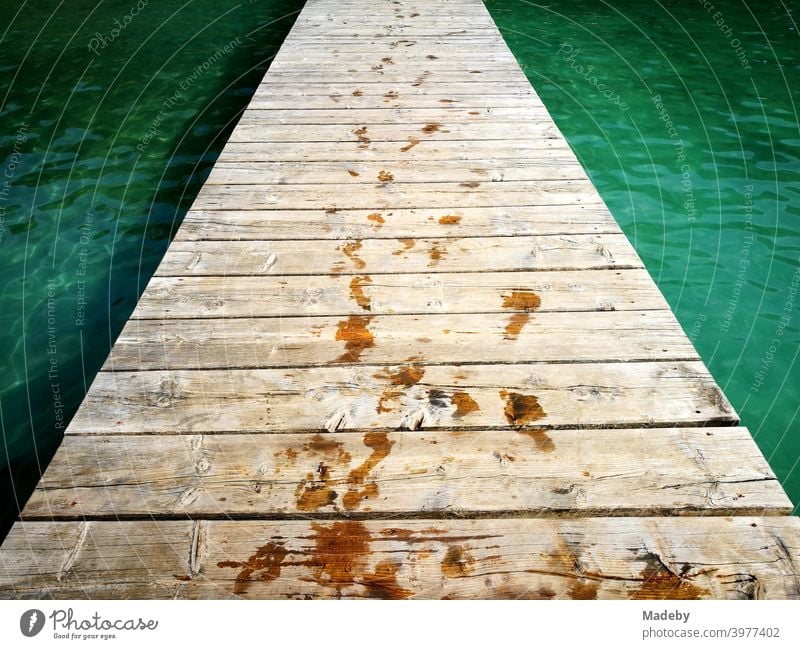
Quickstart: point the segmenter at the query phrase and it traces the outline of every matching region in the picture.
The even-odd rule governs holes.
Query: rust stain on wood
[[[351,261],[357,269],[362,269],[367,265],[357,254],[362,247],[362,240],[359,239],[342,246],[341,250]]]
[[[462,216],[458,215],[445,215],[439,218],[439,223],[443,225],[459,225],[462,219]]]
[[[295,491],[296,503],[297,509],[304,512],[315,511],[323,507],[334,505],[338,495],[330,486],[330,479],[329,468],[321,462],[317,470],[317,477],[312,473],[307,474],[305,481],[299,483]]]
[[[356,135],[357,139],[359,143],[359,148],[364,149],[368,148],[371,141],[367,134],[368,129],[366,125],[361,127],[353,130],[353,134]]]
[[[339,321],[336,334],[336,341],[345,341],[345,346],[346,352],[337,358],[335,362],[351,363],[359,361],[362,353],[367,349],[374,347],[375,343],[373,334],[367,328],[374,316],[350,316],[345,320]]]
[[[378,173],[377,177],[380,182],[389,182],[394,180],[394,177],[392,173],[384,170],[382,170]]]
[[[360,307],[366,311],[371,311],[371,300],[369,296],[365,294],[364,287],[372,284],[371,276],[366,275],[362,276],[354,276],[350,283],[350,296],[356,303]]]
[[[409,142],[408,144],[402,147],[401,147],[400,151],[403,152],[407,152],[420,143],[420,140],[416,138],[410,137],[409,139],[408,137]]]
[[[313,523],[315,549],[306,564],[313,567],[313,581],[321,586],[334,589],[338,597],[342,596],[343,589],[359,586],[363,588],[367,597],[383,599],[405,599],[413,594],[411,590],[400,587],[397,580],[397,574],[401,566],[398,561],[388,560],[380,561],[371,572],[368,567],[371,540],[369,531],[363,523],[355,521],[344,521],[327,525]]]
[[[521,429],[517,432],[528,436],[534,441],[537,451],[548,453],[555,451],[555,445],[549,435],[547,435],[545,429],[539,428],[535,428],[533,429]]]
[[[287,555],[287,551],[283,544],[270,542],[256,549],[255,553],[244,561],[221,561],[216,565],[220,568],[240,568],[235,578],[234,589],[234,594],[242,594],[246,592],[251,582],[255,580],[269,582],[280,576],[282,564]]]
[[[397,256],[401,255],[410,250],[416,245],[416,240],[412,238],[399,238],[398,241],[403,244],[403,248],[395,251],[391,254]]]
[[[388,381],[390,386],[384,389],[378,401],[375,411],[379,414],[392,411],[388,404],[399,399],[404,394],[403,390],[411,387],[415,385],[421,380],[424,375],[425,371],[423,367],[414,365],[401,366],[396,372],[391,372],[387,369],[375,374],[374,378]]]
[[[593,600],[597,599],[599,584],[595,582],[583,579],[582,579],[573,583],[568,590],[567,595],[574,600]]]
[[[357,177],[360,176],[360,173],[356,171],[347,169],[349,170],[348,171],[349,175],[353,177]]]
[[[334,439],[330,439],[320,434],[315,434],[310,441],[303,445],[302,449],[313,454],[321,455],[330,461],[342,465],[347,465],[351,460],[351,454],[345,450],[343,442]],[[288,453],[290,449],[286,449]]]
[[[378,228],[382,226],[385,222],[385,220],[380,213],[372,213],[367,216],[367,219],[375,223]]]
[[[512,289],[510,295],[504,296],[502,307],[519,312],[512,315],[508,323],[505,328],[505,338],[511,340],[515,340],[530,318],[530,313],[535,311],[540,307],[541,301],[540,297],[530,289],[526,288],[521,288],[517,289]]]
[[[441,128],[441,124],[434,122],[433,123],[429,123],[424,126],[421,131],[426,134],[431,134],[436,132]]]
[[[432,267],[436,266],[443,257],[447,255],[447,250],[443,246],[445,245],[441,242],[433,242],[428,251],[431,261],[428,265]]]
[[[501,390],[499,394],[505,401],[504,415],[511,426],[520,427],[543,418],[547,415],[540,405],[536,396],[523,394]]]
[[[444,558],[441,563],[441,571],[444,576],[450,578],[466,577],[474,572],[475,559],[461,546],[451,546],[447,551]]]
[[[378,485],[373,481],[367,481],[368,476],[383,459],[388,456],[395,442],[388,439],[387,432],[370,432],[364,435],[364,445],[373,450],[370,456],[359,466],[351,470],[347,480],[349,488],[343,497],[343,504],[346,510],[352,510],[358,508],[363,500],[376,497],[378,493]]]
[[[692,583],[691,579],[685,576],[685,572],[688,572],[689,566],[684,566],[679,573],[668,566],[658,554],[646,550],[643,555],[636,558],[645,560],[645,566],[640,573],[641,585],[629,595],[632,600],[693,600],[710,597],[709,591]]]
[[[376,378],[387,378],[392,385],[401,386],[407,388],[416,385],[421,380],[424,375],[425,371],[423,367],[414,365],[400,367],[396,372],[390,373],[387,371],[382,375],[375,375]]]
[[[479,405],[467,392],[459,391],[452,394],[452,403],[457,407],[452,417],[461,418],[480,409]]]

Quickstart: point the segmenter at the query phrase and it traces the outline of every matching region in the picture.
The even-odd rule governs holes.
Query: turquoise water
[[[3,351],[0,415],[5,450],[0,455],[0,538],[32,487],[183,216],[301,5],[301,1],[151,0],[138,9],[136,0],[43,0],[36,4],[6,0],[0,35],[0,272],[0,347]],[[797,364],[800,319],[794,298],[800,279],[799,163],[797,30],[790,4],[719,2],[710,14],[700,2],[572,2],[546,5],[490,0],[488,6],[518,58],[714,374],[748,425],[795,502],[800,502],[800,441],[797,434],[800,381]]]
[[[634,1],[575,0],[537,4],[510,0],[487,0],[487,5],[509,45],[624,231],[630,238],[701,355],[750,430],[795,504],[800,503],[800,365],[797,361],[800,342],[800,129],[797,111],[800,106],[799,46],[797,2],[724,0]]]
[[[298,0],[239,2],[231,0],[83,0],[27,2],[4,0],[0,40],[0,249],[0,345],[4,367],[0,383],[0,421],[4,445],[0,453],[0,539],[4,534],[20,502],[24,502],[54,450],[63,430],[109,350],[226,139],[303,3]]]

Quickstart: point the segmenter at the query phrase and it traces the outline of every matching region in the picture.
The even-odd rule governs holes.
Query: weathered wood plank
[[[533,291],[510,291],[509,303],[517,306],[502,314],[373,315],[368,312],[349,316],[304,316],[259,318],[138,320],[130,322],[121,333],[105,367],[116,370],[260,368],[277,367],[313,367],[364,364],[399,364],[411,360],[425,364],[472,363],[585,362],[594,361],[698,360],[696,351],[669,310],[629,311],[620,312],[600,311],[577,318],[575,313],[535,313],[519,310],[528,304],[532,311],[539,298]]]
[[[343,124],[316,124],[312,130],[305,125],[247,122],[238,124],[229,138],[230,142],[284,143],[291,142],[314,142],[354,143],[365,149],[373,142],[405,142],[408,137],[416,137],[430,141],[444,142],[449,141],[470,141],[487,140],[496,141],[524,139],[529,140],[557,139],[560,135],[552,122],[518,122],[498,123],[493,121],[489,123],[440,122],[401,124],[360,124],[355,122]]]
[[[231,317],[265,317],[384,314],[459,313],[509,313],[520,310],[513,290],[521,288],[536,294],[537,313],[560,311],[618,311],[668,309],[668,305],[644,269],[599,271],[515,273],[445,273],[437,274],[332,276],[328,275],[268,277],[254,276],[201,277],[189,276],[177,278],[153,277],[131,316],[136,319]]]
[[[513,123],[519,120],[521,111],[517,108],[505,107],[493,108],[489,107],[479,108],[449,107],[441,105],[433,108],[397,108],[387,107],[355,108],[347,109],[336,106],[316,109],[261,109],[250,107],[242,116],[238,124],[302,124],[309,125],[332,124],[350,124],[357,128],[365,123],[370,124],[400,125],[440,123],[487,123],[493,121]],[[545,118],[549,120],[549,116],[543,108],[529,108],[526,114],[539,119]],[[529,162],[537,162],[538,158],[533,158]],[[475,163],[482,162],[476,158]]]
[[[173,241],[156,272],[157,276],[215,275],[224,276],[345,274],[352,275],[399,273],[487,272],[516,271],[616,269],[642,268],[642,263],[624,235],[602,234],[598,235],[563,235],[548,237],[486,237],[411,239],[320,240],[230,241],[223,246],[214,241]],[[451,227],[451,236],[455,237],[468,226],[457,223]]]
[[[353,516],[414,517],[512,515],[560,516],[705,514],[709,515],[790,514],[792,505],[745,428],[692,429],[508,431],[367,433],[180,436],[68,436],[23,512],[23,519],[172,516],[215,517],[221,516],[275,517],[344,513]]]
[[[544,160],[572,155],[569,147],[563,139],[509,140],[438,141],[425,138],[422,133],[409,133],[402,141],[386,142],[358,141],[355,133],[352,142],[321,142],[313,146],[296,142],[274,142],[267,146],[263,143],[241,142],[228,142],[218,159],[223,162],[268,162],[273,161],[286,162],[387,161],[412,161],[465,160],[490,158],[498,160],[539,158]],[[457,192],[466,189],[459,186]]]
[[[317,185],[333,184],[342,192],[347,186],[379,183],[378,177],[386,177],[385,162],[371,160],[363,162],[301,162],[297,163],[261,162],[217,163],[207,181],[206,186],[217,185],[269,185],[310,184]],[[477,160],[470,161],[468,166],[462,161],[440,161],[436,163],[415,163],[404,161],[391,161],[393,181],[403,183],[459,183],[582,179],[586,176],[578,163],[566,157],[554,160],[511,161],[504,164],[489,160],[485,161]]]
[[[800,597],[800,520],[791,517],[613,518],[423,521],[379,521],[253,522],[249,521],[89,522],[81,535],[81,523],[26,522],[16,526],[0,553],[0,596],[47,598],[305,598],[652,599],[771,599]]]
[[[354,240],[373,238],[429,238],[452,236],[454,217],[460,217],[461,235],[474,237],[567,234],[620,234],[620,229],[604,205],[582,206],[564,205],[517,208],[460,208],[452,210],[338,210],[332,214],[322,210],[193,210],[187,213],[173,241],[212,240],[216,241],[261,240],[345,239]]]
[[[485,84],[477,82],[437,82],[426,87],[424,82],[416,85],[416,80],[412,78],[404,82],[377,82],[360,86],[364,96],[385,96],[390,93],[397,94],[398,97],[428,95],[451,97],[466,96],[472,97],[477,96],[531,96],[533,92],[529,84],[521,79],[517,82],[508,81]],[[300,81],[293,82],[279,81],[261,84],[254,95],[258,98],[279,95],[296,97],[313,95],[328,96],[334,93],[351,93],[354,89],[352,81],[334,81],[307,83]]]
[[[381,182],[376,178],[376,184],[360,187],[358,192],[343,192],[330,186],[322,185],[312,188],[302,185],[219,185],[203,187],[195,200],[194,206],[199,209],[240,209],[246,207],[253,209],[386,209],[485,207],[566,204],[603,204],[588,179],[526,182],[481,182],[477,180],[463,183],[436,183],[432,184]],[[389,177],[393,174],[389,168],[383,171]]]
[[[505,96],[499,95],[471,96],[454,96],[435,92],[435,87],[428,95],[405,95],[396,97],[387,93],[379,98],[359,92],[358,86],[326,95],[304,96],[302,102],[303,110],[312,111],[327,109],[338,109],[342,110],[355,109],[426,109],[457,108],[475,109],[518,108],[521,120],[533,115],[528,110],[541,110],[543,106],[540,99],[534,95]],[[259,110],[297,109],[298,103],[297,96],[266,95],[254,97],[248,107]]]
[[[425,366],[409,363],[398,366],[321,367],[294,369],[228,370],[187,370],[99,373],[66,434],[209,432],[272,432],[439,428],[501,428],[524,426],[572,428],[597,427],[666,427],[687,425],[736,424],[739,419],[701,362],[589,363],[572,364]],[[459,411],[457,393],[466,393],[476,405],[468,414]],[[350,351],[357,353],[361,340]]]
[[[416,84],[437,84],[441,81],[451,83],[509,84],[527,80],[521,70],[497,69],[436,68],[432,69],[428,66],[420,67],[418,61],[405,64],[386,63],[392,57],[373,57],[370,62],[361,64],[361,68],[352,68],[336,77],[337,83],[371,84],[378,83],[404,84],[410,81]],[[312,84],[326,83],[330,81],[330,74],[325,72],[325,65],[316,70],[303,66],[275,71],[264,80],[263,86],[268,87],[273,84],[305,82]]]

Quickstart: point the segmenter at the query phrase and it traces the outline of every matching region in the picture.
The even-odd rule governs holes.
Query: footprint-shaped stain
[[[513,314],[505,328],[505,333],[504,338],[510,340],[515,340],[528,322],[530,318],[530,314],[538,309],[541,303],[541,299],[535,292],[528,288],[516,288],[511,290],[510,294],[503,297],[502,307],[517,312]]]

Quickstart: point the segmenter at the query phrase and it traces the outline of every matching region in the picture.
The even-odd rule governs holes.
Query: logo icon
[[[43,612],[37,609],[31,609],[24,612],[20,619],[20,629],[23,635],[27,637],[34,637],[43,629],[45,622],[45,617]]]

